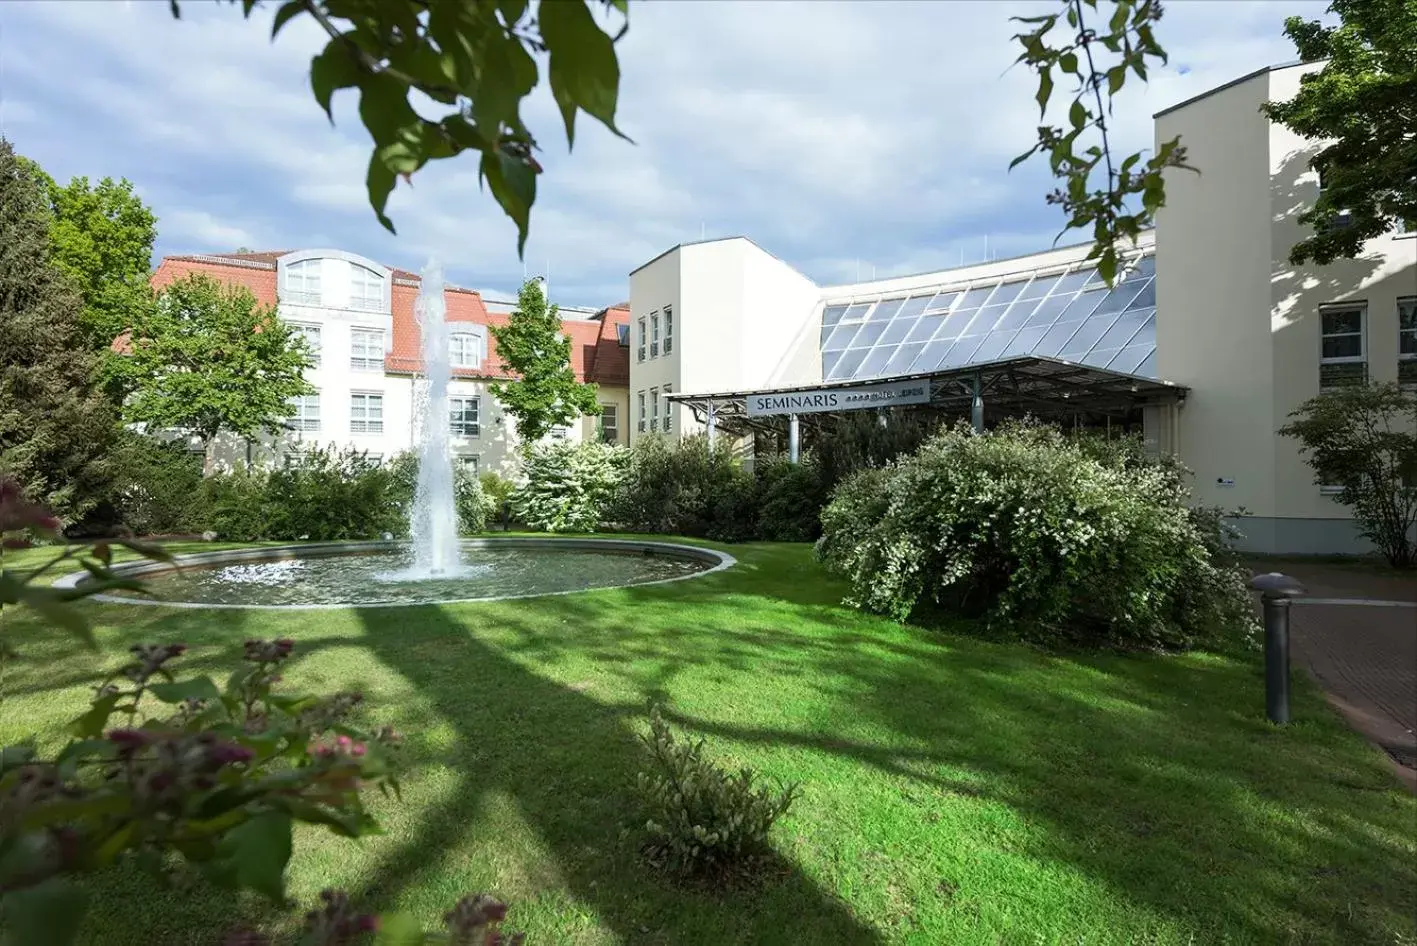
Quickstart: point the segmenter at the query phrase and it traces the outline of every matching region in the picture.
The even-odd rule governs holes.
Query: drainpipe
[[[980,374],[976,373],[973,378],[973,395],[971,409],[971,416],[973,429],[976,434],[982,434],[984,430],[984,403],[982,395],[982,380]]]
[[[716,401],[710,400],[707,406],[707,413],[706,426],[707,442],[710,449],[714,448],[716,441]]]
[[[799,463],[799,419],[797,414],[791,414],[789,417],[789,461],[794,464]]]

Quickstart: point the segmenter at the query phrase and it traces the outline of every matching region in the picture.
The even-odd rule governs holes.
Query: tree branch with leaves
[[[1130,73],[1145,83],[1150,59],[1165,63],[1168,55],[1156,41],[1153,28],[1163,15],[1159,0],[1115,0],[1105,31],[1094,25],[1101,16],[1097,0],[1064,0],[1060,13],[1010,19],[1034,27],[1014,37],[1024,48],[1017,60],[1038,74],[1037,104],[1044,120],[1060,77],[1072,76],[1076,83],[1068,113],[1068,127],[1040,123],[1036,145],[1012,161],[1010,169],[1038,154],[1046,154],[1053,173],[1063,184],[1046,197],[1048,204],[1061,206],[1068,218],[1060,237],[1071,230],[1092,227],[1094,246],[1087,259],[1096,259],[1099,274],[1111,285],[1119,273],[1119,253],[1125,242],[1135,243],[1142,231],[1155,225],[1155,215],[1165,202],[1163,172],[1168,168],[1194,169],[1185,164],[1186,153],[1178,137],[1162,144],[1150,158],[1140,151],[1119,160],[1114,154],[1113,103]],[[1056,29],[1066,37],[1056,45],[1049,45]],[[1134,197],[1141,198],[1141,209],[1131,206]],[[1082,142],[1093,141],[1079,152]]]

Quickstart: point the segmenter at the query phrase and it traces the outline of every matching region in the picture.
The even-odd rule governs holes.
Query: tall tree
[[[126,358],[114,359],[131,393],[124,404],[124,419],[159,429],[181,429],[198,436],[209,449],[213,439],[224,431],[249,439],[264,431],[276,432],[290,414],[289,399],[315,391],[302,377],[310,361],[304,340],[269,307],[261,306],[247,287],[222,283],[200,273],[173,282],[159,295],[154,305],[142,311],[128,338]]]
[[[514,381],[490,384],[491,390],[515,420],[518,434],[526,448],[534,445],[554,429],[565,425],[581,415],[598,413],[597,385],[578,382],[570,365],[571,340],[564,333],[557,306],[548,305],[542,282],[530,279],[520,288],[517,306],[504,326],[491,326],[490,331],[497,344],[497,356],[517,377]]]
[[[93,186],[86,177],[77,177],[62,187],[40,169],[52,212],[50,235],[52,259],[80,294],[83,302],[82,324],[89,346],[104,353],[116,337],[132,325],[153,299],[149,279],[157,218],[136,193],[131,182],[105,177]]]
[[[0,138],[0,470],[17,478],[31,500],[43,503],[65,517],[78,517],[95,502],[108,480],[105,452],[116,434],[117,420],[107,399],[92,387],[96,354],[86,345],[80,321],[81,299],[50,258],[49,209],[43,184],[32,174],[32,166],[18,157],[9,142]]]
[[[1327,142],[1309,162],[1321,177],[1321,191],[1314,206],[1300,215],[1300,221],[1313,226],[1314,232],[1291,248],[1290,262],[1297,266],[1309,260],[1320,264],[1360,255],[1364,242],[1393,230],[1402,222],[1417,227],[1417,3],[1412,0],[1333,0],[1328,10],[1340,18],[1336,27],[1291,16],[1284,29],[1305,62],[1328,60],[1321,69],[1302,77],[1299,93],[1290,101],[1265,103],[1262,110],[1270,118],[1306,138]]]

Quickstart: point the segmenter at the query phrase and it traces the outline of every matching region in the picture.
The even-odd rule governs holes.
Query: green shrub
[[[705,537],[725,541],[743,541],[756,537],[756,485],[752,475],[744,470],[729,446],[710,447],[702,434],[675,442],[658,437],[640,437],[630,451],[627,472],[617,498],[613,518],[618,525],[633,531]]]
[[[334,451],[323,447],[302,452],[298,461],[268,473],[265,495],[273,538],[329,541],[378,538],[382,533],[396,531],[405,520],[402,510],[392,501],[393,479],[390,471],[369,461],[365,453],[354,450]]]
[[[1184,647],[1238,633],[1253,623],[1243,575],[1226,548],[1218,516],[1192,511],[1173,463],[1144,463],[1121,451],[1099,460],[1097,450],[1069,440],[1054,428],[1014,422],[982,436],[962,425],[939,434],[916,453],[886,468],[863,472],[841,484],[823,515],[824,534],[817,547],[821,560],[852,583],[847,603],[904,620],[922,606],[940,606],[956,613],[983,618],[987,625],[1047,642]]]
[[[576,444],[564,441],[551,441],[533,446],[526,454],[523,469],[525,479],[512,496],[512,513],[518,521],[533,529],[555,532],[593,532],[600,528],[606,518],[624,475],[626,452],[621,446],[592,442]]]
[[[477,475],[463,465],[455,464],[453,469],[454,481],[454,501],[458,519],[459,534],[474,535],[485,531],[488,519],[493,509]],[[396,523],[387,530],[398,537],[407,537],[409,530],[409,516],[416,491],[419,463],[417,453],[406,451],[395,456],[387,466],[391,479],[389,502],[398,510]]]
[[[107,494],[85,519],[84,525],[91,531],[106,535],[121,527],[139,535],[197,533],[207,528],[210,511],[205,501],[202,457],[188,451],[181,442],[163,440],[124,429],[119,435],[109,460],[112,482]]]
[[[654,863],[684,874],[704,874],[749,867],[769,852],[768,835],[773,824],[787,812],[799,793],[795,784],[779,790],[755,786],[756,775],[746,767],[735,773],[725,772],[704,756],[704,741],[677,742],[657,706],[651,709],[651,733],[642,738],[650,753],[649,768],[637,776],[637,788],[647,811],[645,851]]]
[[[267,470],[257,469],[239,469],[206,477],[202,484],[203,501],[208,510],[207,530],[213,531],[223,540],[240,542],[259,541],[285,537],[272,534],[272,509],[267,503],[266,489],[268,478]]]
[[[492,471],[484,471],[478,478],[485,500],[489,519],[500,519],[504,509],[508,508],[516,488],[515,482],[509,478]]]
[[[802,463],[793,464],[785,460],[775,460],[759,465],[755,471],[757,482],[757,536],[764,541],[811,542],[821,535],[820,515],[829,495],[820,468],[814,457],[807,457]]]
[[[907,413],[890,413],[884,425],[876,412],[857,411],[827,420],[828,425],[814,441],[811,452],[825,490],[828,494],[842,481],[861,470],[881,467],[898,458],[916,452],[939,428],[939,422],[931,418]]]

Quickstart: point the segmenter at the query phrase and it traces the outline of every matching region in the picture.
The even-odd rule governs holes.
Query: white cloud
[[[825,283],[854,278],[858,258],[882,274],[933,269],[982,256],[986,233],[996,256],[1023,252],[1050,244],[1061,218],[1043,203],[1047,170],[1030,164],[1009,175],[1007,161],[1030,145],[1036,120],[1031,74],[1009,65],[1017,54],[1008,17],[1057,9],[1054,2],[676,2],[632,4],[631,29],[619,48],[624,77],[619,122],[637,144],[626,144],[582,116],[574,152],[567,155],[561,122],[543,89],[526,105],[526,116],[542,138],[544,167],[525,266],[532,273],[550,266],[559,297],[594,305],[624,298],[627,272],[680,240],[745,234]],[[326,37],[303,16],[269,43],[268,11],[243,24],[238,8],[188,2],[181,22],[170,19],[166,4],[53,1],[9,5],[3,37],[8,119],[19,147],[57,174],[124,175],[138,182],[160,216],[160,252],[222,250],[262,238],[275,247],[335,244],[411,269],[437,254],[455,281],[512,292],[522,273],[512,225],[479,187],[474,159],[440,163],[397,190],[389,205],[400,235],[386,235],[368,209],[363,185],[368,143],[348,92],[338,95],[333,129],[309,93],[307,65]],[[1152,112],[1293,53],[1279,31],[1286,14],[1320,15],[1323,4],[1211,0],[1171,5],[1158,33],[1172,63],[1124,91],[1114,123],[1121,149],[1150,146]]]

